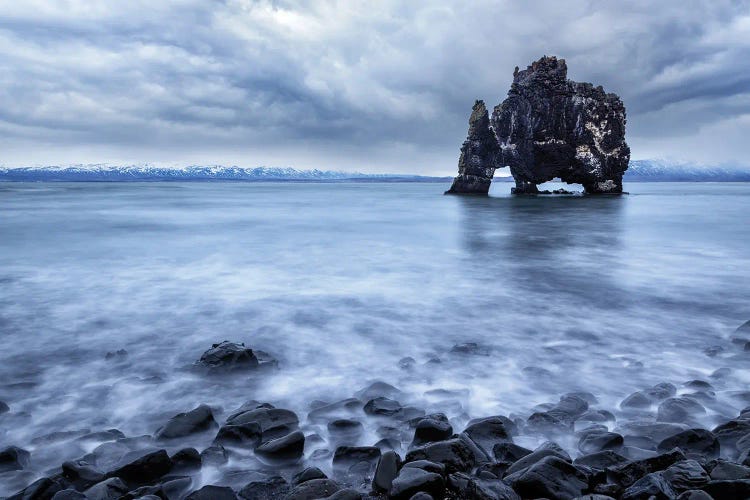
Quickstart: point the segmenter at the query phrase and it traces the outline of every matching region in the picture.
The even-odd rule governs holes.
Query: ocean
[[[0,417],[0,446],[17,445],[32,452],[28,470],[0,473],[0,496],[17,490],[61,464],[92,450],[90,445],[75,439],[84,432],[116,428],[128,436],[152,435],[169,417],[205,402],[223,417],[250,399],[296,411],[306,434],[319,434],[326,448],[326,428],[304,417],[315,405],[347,398],[374,381],[383,381],[403,391],[398,400],[427,412],[444,411],[458,429],[471,418],[496,414],[525,416],[569,391],[593,392],[602,408],[614,409],[627,394],[660,382],[712,381],[717,396],[699,419],[707,427],[731,417],[748,404],[749,356],[730,347],[733,330],[750,318],[750,183],[630,183],[627,196],[511,197],[507,182],[494,185],[489,197],[442,196],[448,186],[438,183],[246,183],[242,182],[66,183],[0,183],[0,397],[12,410]],[[190,368],[206,349],[223,340],[241,342],[277,357],[280,368],[251,377],[206,377]],[[365,445],[377,441],[378,424],[363,417]],[[216,481],[221,472],[203,472],[202,483]],[[197,449],[209,445],[211,436],[194,438]],[[452,346],[474,342],[467,355]]]

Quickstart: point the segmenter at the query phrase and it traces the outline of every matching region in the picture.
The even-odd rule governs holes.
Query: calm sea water
[[[721,384],[718,403],[705,417],[706,425],[744,405],[729,391],[746,388],[750,379],[747,358],[727,352],[711,358],[702,351],[712,345],[726,346],[734,328],[750,318],[750,184],[629,184],[630,196],[517,198],[507,195],[511,184],[497,184],[490,198],[444,197],[442,184],[93,183],[0,183],[0,396],[13,410],[0,419],[0,445],[19,445],[32,451],[32,477],[88,450],[61,438],[38,440],[51,432],[118,428],[128,435],[151,434],[170,416],[205,402],[227,413],[249,399],[268,401],[306,415],[310,401],[344,399],[375,379],[391,383],[407,393],[405,401],[430,411],[444,411],[457,421],[497,413],[527,415],[535,405],[556,400],[565,391],[586,390],[598,395],[602,407],[613,407],[630,392],[661,381],[676,383],[707,377],[720,366],[735,369]],[[214,341],[234,340],[270,352],[280,360],[281,369],[251,382],[244,378],[206,379],[186,370]],[[490,355],[457,358],[449,352],[454,343],[478,342]],[[415,358],[418,369],[406,373],[397,362],[406,355]],[[129,353],[124,360],[105,360],[105,353],[122,349]]]

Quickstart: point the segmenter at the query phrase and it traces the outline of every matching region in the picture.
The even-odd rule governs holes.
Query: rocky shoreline
[[[403,393],[395,386],[379,380],[341,401],[311,401],[306,416],[261,400],[241,402],[235,410],[222,415],[222,410],[199,404],[188,412],[176,414],[149,436],[126,436],[118,429],[105,429],[73,437],[91,450],[79,459],[65,462],[8,499],[286,499],[402,499],[406,500],[471,499],[504,500],[535,498],[562,499],[719,499],[750,498],[750,405],[710,429],[703,428],[699,422],[708,409],[716,410],[716,393],[730,391],[737,400],[750,404],[750,392],[723,386],[728,368],[719,367],[710,377],[674,383],[663,382],[630,394],[615,408],[601,408],[597,396],[587,392],[565,393],[555,403],[538,405],[530,415],[495,415],[471,419],[464,425],[442,413],[426,413],[423,409],[398,402]],[[270,354],[227,341],[212,345],[192,368],[205,377],[263,376],[263,371],[283,369]],[[0,450],[0,474],[27,470],[31,461],[30,452],[16,445]],[[750,350],[750,321],[738,328],[728,348],[743,352]],[[489,356],[481,345],[469,343],[454,346],[450,354],[461,356]],[[0,419],[13,413],[13,406],[0,401]],[[407,357],[398,362],[402,369],[409,372],[416,361]],[[190,445],[197,436],[211,443],[199,449]],[[543,442],[535,447],[524,446],[534,440]],[[705,352],[713,358],[719,347]]]

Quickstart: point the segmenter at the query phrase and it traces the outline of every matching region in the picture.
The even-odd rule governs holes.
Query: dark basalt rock
[[[662,471],[677,462],[684,460],[686,458],[682,452],[678,450],[672,450],[672,451],[653,457],[631,462],[618,466],[611,467],[607,469],[607,475],[608,479],[621,485],[626,488],[630,486],[642,477],[653,472]]]
[[[541,445],[531,453],[518,460],[511,465],[506,472],[508,475],[516,473],[528,468],[536,463],[549,456],[554,456],[568,462],[573,462],[567,453],[555,443],[551,442],[546,442]]]
[[[383,381],[376,381],[354,394],[357,398],[363,401],[368,401],[378,397],[397,398],[404,394],[403,392],[397,388]]]
[[[602,451],[581,456],[575,459],[573,463],[576,465],[580,465],[590,467],[594,469],[605,470],[610,467],[615,467],[628,462],[628,459],[621,455],[611,450]]]
[[[0,414],[2,414],[6,413],[10,411],[10,408],[8,404],[3,401],[0,401]]]
[[[256,455],[268,462],[275,463],[281,461],[295,461],[302,457],[304,451],[305,435],[300,431],[295,431],[285,436],[270,440],[258,446],[255,450]]]
[[[254,424],[260,429],[262,442],[277,438],[282,437],[298,429],[299,425],[299,420],[296,414],[289,410],[270,407],[262,406],[257,408],[241,412],[231,416],[227,420],[227,426],[240,426],[244,427],[247,435],[251,437],[255,429]],[[237,429],[227,429],[224,434],[235,436]],[[221,429],[219,434],[222,434]]]
[[[52,500],[87,500],[87,497],[82,493],[73,489],[67,489],[58,492],[53,495]]]
[[[495,169],[503,167],[501,150],[494,132],[490,124],[489,114],[483,101],[477,100],[474,105],[469,120],[469,128],[467,137],[461,148],[461,153],[458,166],[458,175],[454,180],[451,187],[445,194],[474,194],[487,195]]]
[[[181,477],[172,477],[158,484],[151,486],[144,486],[131,491],[126,495],[120,498],[120,500],[140,499],[151,496],[160,499],[167,498],[165,499],[179,498],[183,497],[188,490],[192,485],[192,478],[185,476]]]
[[[454,496],[448,497],[450,498],[484,500],[520,500],[518,494],[509,486],[503,482],[492,479],[487,479],[472,477],[466,474],[458,472],[448,476],[448,488]]]
[[[293,476],[291,481],[293,485],[297,485],[310,480],[319,479],[326,479],[327,477],[319,468],[315,467],[309,467],[299,472]]]
[[[111,478],[116,477],[121,479],[129,484],[147,484],[169,473],[172,467],[172,462],[166,451],[162,449],[154,451],[150,450],[139,450],[128,453],[122,457],[119,463],[114,466],[106,475]]]
[[[419,419],[415,426],[415,430],[413,439],[412,446],[419,446],[427,443],[441,441],[450,438],[453,433],[453,429],[447,418],[444,414],[439,413],[429,415]]]
[[[491,456],[495,445],[504,442],[512,442],[511,433],[507,427],[508,419],[504,417],[490,417],[474,421],[462,432],[484,451],[486,455]]]
[[[221,445],[215,444],[203,450],[200,455],[202,464],[213,466],[219,466],[227,463],[229,459],[229,455],[226,449]]]
[[[584,453],[592,453],[604,450],[619,450],[623,445],[624,440],[622,435],[616,433],[610,432],[593,431],[585,434],[580,440],[578,444],[579,450]]]
[[[588,486],[588,477],[574,465],[556,456],[548,456],[526,469],[513,479],[512,484],[514,490],[524,498],[544,498],[564,500],[580,496]]]
[[[378,397],[367,402],[364,407],[364,412],[369,415],[382,416],[394,416],[399,414],[403,409],[399,402],[385,397]]]
[[[712,481],[703,487],[701,489],[717,500],[722,499],[745,499],[750,498],[750,480],[746,479],[741,480],[728,480]]]
[[[408,500],[415,494],[419,492],[425,492],[429,494],[434,498],[443,498],[445,487],[445,480],[441,475],[426,471],[422,469],[410,467],[406,467],[401,469],[397,477],[393,480],[389,493],[389,498],[396,500]]]
[[[332,462],[333,468],[336,472],[353,473],[361,472],[366,475],[376,468],[376,466],[381,456],[381,451],[378,447],[368,446],[359,447],[341,446],[335,450]]]
[[[489,120],[483,101],[476,101],[472,111],[468,136],[461,149],[458,175],[447,193],[487,194],[495,168],[509,166],[516,183],[512,192],[519,194],[536,194],[538,184],[557,178],[565,182],[582,184],[587,193],[622,193],[622,176],[628,166],[631,151],[625,141],[626,112],[619,97],[589,83],[579,83],[568,80],[565,60],[545,56],[524,70],[514,72],[514,80],[506,100],[495,108]]]
[[[663,476],[674,490],[679,492],[694,489],[699,489],[710,481],[709,475],[697,461],[693,460],[686,460],[675,463],[663,472]]]
[[[67,461],[63,463],[61,467],[63,476],[79,489],[84,489],[102,481],[105,479],[105,474],[94,466],[83,460]]]
[[[0,472],[19,470],[25,469],[30,464],[30,453],[23,449],[15,446],[11,446],[0,451]]]
[[[350,445],[359,438],[364,432],[364,427],[360,421],[349,419],[337,419],[330,422],[327,427],[331,437],[337,441],[351,441]]]
[[[120,478],[114,477],[96,484],[84,492],[87,498],[91,500],[114,500],[118,499],[128,491],[128,488]]]
[[[211,485],[207,485],[193,492],[186,497],[185,500],[237,500],[237,496],[231,488]]]
[[[662,472],[648,474],[626,489],[621,498],[623,500],[667,500],[674,499],[677,495],[668,482],[666,481]]]
[[[405,462],[413,462],[419,460],[425,460],[438,463],[443,464],[448,472],[464,472],[470,470],[477,462],[476,455],[467,442],[460,438],[453,439],[429,444],[411,451],[406,455]]]
[[[679,448],[689,457],[715,458],[719,456],[720,449],[720,445],[719,441],[713,433],[704,429],[697,428],[687,430],[666,438],[658,444],[657,448],[659,452],[665,452],[674,448]]]
[[[694,400],[687,397],[670,397],[661,403],[658,408],[657,421],[664,422],[672,422],[681,423],[690,422],[695,415],[705,414],[705,409],[701,404]]]
[[[401,462],[399,455],[393,451],[387,451],[381,455],[377,465],[372,483],[372,486],[375,491],[389,491],[393,481],[398,474],[398,472]]]
[[[273,500],[281,498],[290,491],[290,486],[284,478],[279,476],[275,476],[262,480],[252,481],[243,487],[239,492],[239,497],[249,500]]]
[[[210,429],[216,427],[217,423],[214,419],[212,411],[207,405],[201,405],[196,408],[188,412],[178,414],[173,417],[162,427],[155,433],[155,438],[160,439],[171,439],[183,437]]]
[[[225,341],[212,345],[211,349],[207,350],[196,363],[196,367],[208,370],[211,373],[222,373],[251,370],[261,367],[276,366],[278,362],[265,352],[258,351],[245,347],[244,343],[237,343]]]
[[[300,484],[294,487],[284,499],[285,500],[305,500],[326,498],[332,495],[341,489],[338,483],[329,479],[315,479]]]
[[[750,467],[745,466],[721,460],[710,469],[710,476],[712,480],[727,480],[746,479],[750,479]]]
[[[750,433],[750,420],[735,419],[729,421],[714,428],[712,431],[719,441],[722,449],[731,450],[737,450],[737,442],[742,438]]]
[[[34,482],[19,492],[7,498],[6,500],[23,500],[50,499],[58,492],[68,488],[68,484],[55,477],[44,477]]]
[[[512,463],[532,453],[532,450],[530,450],[510,442],[497,443],[493,448],[493,454],[495,459],[499,462],[507,462]]]
[[[200,469],[202,465],[202,461],[200,453],[194,448],[185,448],[178,451],[170,457],[173,465],[172,468],[171,473],[180,472],[188,472]]]

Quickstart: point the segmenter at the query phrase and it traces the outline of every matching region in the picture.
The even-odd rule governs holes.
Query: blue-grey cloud
[[[505,97],[515,65],[522,67],[546,53],[566,58],[573,79],[593,81],[622,96],[629,111],[628,134],[635,157],[674,156],[701,161],[745,162],[744,138],[750,129],[750,2],[725,0],[637,1],[450,1],[264,0],[82,1],[30,0],[0,4],[0,163],[18,164],[110,161],[263,164],[370,170],[451,173],[465,132],[468,110],[476,97],[497,104]]]

